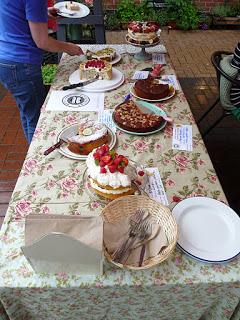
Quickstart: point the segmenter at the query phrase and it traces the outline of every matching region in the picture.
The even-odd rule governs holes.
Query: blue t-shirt
[[[28,21],[35,22],[48,22],[47,5],[47,0],[1,0],[0,7],[0,59],[16,62],[35,64],[41,64],[42,61],[43,51],[37,47],[31,35]]]

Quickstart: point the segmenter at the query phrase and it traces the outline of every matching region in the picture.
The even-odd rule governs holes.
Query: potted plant
[[[117,13],[116,12],[114,13],[106,13],[105,16],[105,25],[107,30],[117,30],[121,29],[121,22],[119,18],[118,17]]]
[[[213,17],[213,24],[216,25],[229,25],[240,24],[240,15],[239,17],[240,11],[240,7],[239,5],[235,5],[229,4],[226,2],[223,4],[219,4],[213,7],[212,12],[211,10]]]

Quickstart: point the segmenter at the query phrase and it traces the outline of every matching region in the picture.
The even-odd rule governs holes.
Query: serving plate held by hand
[[[170,99],[174,96],[176,92],[173,86],[170,85],[170,91],[169,95],[163,98],[159,99],[156,100],[143,98],[138,96],[135,91],[134,88],[134,84],[133,84],[130,89],[130,93],[136,98],[146,101],[153,102],[159,102],[164,101]],[[166,82],[163,83],[166,84]]]
[[[67,138],[75,135],[78,133],[79,125],[80,124],[74,124],[65,128],[60,132],[59,133],[56,138],[56,142],[60,141],[60,139],[67,140]],[[86,160],[87,156],[88,155],[82,155],[74,153],[69,150],[67,146],[67,143],[63,143],[58,150],[61,154],[71,159],[78,160]],[[110,128],[106,126],[108,130],[109,141],[108,142],[110,150],[113,148],[116,142],[116,135]]]
[[[77,2],[74,2],[72,3],[79,6],[79,10],[78,11],[72,10],[67,9],[66,6],[67,2],[70,2],[68,1],[63,1],[61,2],[55,3],[54,8],[59,9],[59,15],[60,15],[67,18],[81,18],[86,16],[89,15],[90,11],[88,7],[87,6]]]
[[[205,197],[194,197],[192,198],[188,198],[180,202],[174,207],[172,211],[177,221],[179,228],[179,233],[178,246],[187,254],[193,258],[203,262],[214,263],[222,263],[230,261],[240,253],[240,218],[232,209],[225,204],[217,200]]]
[[[159,107],[155,106],[155,105],[144,101],[138,100],[134,102],[140,109],[142,112],[146,113],[155,114],[160,116],[167,117],[167,115],[164,110],[163,110]],[[125,129],[122,128],[119,124],[115,122],[114,117],[114,111],[112,115],[112,116],[114,124],[115,124],[118,129],[124,132],[129,134],[142,136],[147,135],[153,134],[158,132],[165,128],[167,121],[163,119],[160,125],[156,130],[148,132],[137,132],[129,131]]]

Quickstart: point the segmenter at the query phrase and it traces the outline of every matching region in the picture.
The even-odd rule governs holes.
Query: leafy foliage
[[[199,19],[198,12],[192,1],[193,0],[166,0],[165,2],[167,9],[168,16],[170,21],[175,21],[178,27],[181,29],[185,30],[194,29],[198,28],[199,23]]]
[[[53,82],[57,69],[57,65],[55,64],[47,64],[42,66],[42,73],[43,81],[44,85],[49,85]]]
[[[214,6],[212,9],[212,13],[214,16],[221,17],[233,17],[238,16],[236,15],[240,13],[240,7],[239,5],[233,6],[229,4],[221,4]]]

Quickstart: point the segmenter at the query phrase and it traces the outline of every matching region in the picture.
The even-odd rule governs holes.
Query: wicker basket
[[[148,259],[144,261],[142,266],[140,267],[136,265],[124,265],[117,263],[113,261],[105,246],[105,243],[103,243],[103,247],[104,253],[108,261],[121,268],[125,268],[129,269],[136,270],[146,269],[154,266],[160,263],[168,258],[174,249],[176,245],[178,234],[177,223],[169,208],[166,207],[152,199],[148,197],[139,195],[131,195],[119,198],[111,202],[103,209],[102,213],[104,222],[114,223],[116,221],[135,213],[136,209],[141,208],[146,208],[152,216],[153,221],[161,225],[165,232],[169,245],[164,249],[156,256]],[[104,234],[103,236],[103,242],[104,240]]]

